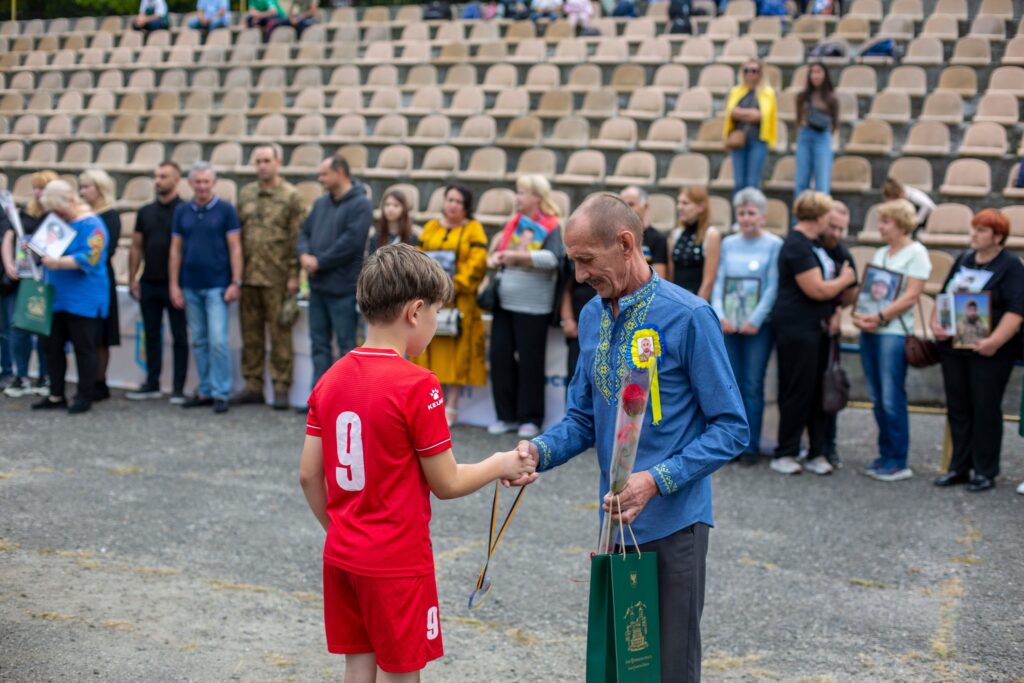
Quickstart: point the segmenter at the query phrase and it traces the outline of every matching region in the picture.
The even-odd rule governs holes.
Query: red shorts
[[[435,577],[431,574],[416,577],[378,578],[357,575],[325,563],[323,572],[324,594],[324,616],[328,651],[335,654],[353,654],[374,653],[378,667],[389,673],[405,673],[423,669],[427,662],[440,658],[444,654]]]

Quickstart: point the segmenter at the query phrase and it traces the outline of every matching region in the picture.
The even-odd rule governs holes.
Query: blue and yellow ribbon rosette
[[[647,370],[649,375],[652,416],[652,422],[655,426],[660,423],[662,417],[658,376],[658,361],[662,354],[661,331],[656,325],[648,325],[634,331],[630,342],[629,355],[629,362],[632,367],[638,370]]]

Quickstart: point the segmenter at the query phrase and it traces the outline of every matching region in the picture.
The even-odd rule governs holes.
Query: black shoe
[[[759,460],[759,454],[751,452],[747,452],[742,454],[737,458],[738,464],[744,467],[752,467],[757,465]]]
[[[933,484],[938,487],[947,487],[969,483],[971,480],[968,474],[963,474],[955,472],[949,472],[940,476],[933,481]]]
[[[76,400],[68,409],[68,414],[78,414],[88,412],[91,408],[91,403],[84,401]]]
[[[287,410],[290,406],[288,401],[287,392],[279,393],[275,393],[275,397],[274,401],[272,405],[273,409],[280,411]]]
[[[186,400],[182,406],[184,408],[207,407],[214,405],[214,399],[197,395]]]
[[[219,414],[227,413],[229,409],[229,404],[228,400],[224,399],[213,399],[214,413]]]
[[[265,403],[265,398],[262,393],[250,390],[245,390],[244,392],[231,399],[231,403],[235,405],[257,405]]]
[[[157,399],[162,398],[163,395],[160,390],[159,386],[145,384],[135,391],[129,391],[125,393],[125,399],[135,401]]]
[[[95,382],[93,390],[93,395],[92,400],[95,402],[109,399],[111,396],[110,390],[108,386],[105,382]]]
[[[68,406],[67,400],[63,397],[56,401],[52,401],[51,397],[47,397],[31,406],[32,410],[44,410],[61,408],[65,410]]]
[[[297,413],[304,415],[307,415],[309,411],[309,405],[307,404],[303,404],[305,405],[300,406],[295,409]]]
[[[967,486],[967,491],[972,492],[981,492],[996,488],[995,480],[984,476],[979,475],[972,478]]]

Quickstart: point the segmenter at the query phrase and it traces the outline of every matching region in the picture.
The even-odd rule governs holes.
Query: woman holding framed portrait
[[[740,465],[756,465],[760,451],[761,430],[764,407],[764,378],[774,341],[774,337],[768,320],[778,292],[778,256],[783,242],[781,238],[764,230],[767,207],[767,200],[761,190],[747,187],[736,194],[733,202],[740,231],[722,239],[721,251],[711,302],[721,322],[727,352],[741,393],[748,418],[750,441],[746,452],[739,456]]]
[[[907,369],[905,350],[906,337],[914,332],[914,310],[931,272],[931,262],[925,247],[911,237],[916,224],[916,213],[910,201],[899,199],[883,203],[878,210],[880,234],[885,245],[876,251],[864,275],[864,284],[854,309],[854,325],[861,329],[860,346],[861,360],[878,430],[878,457],[864,469],[864,473],[877,480],[889,482],[910,478],[913,473],[908,467],[909,441],[909,419],[905,384]]]
[[[933,481],[940,488],[966,483],[968,491],[979,492],[993,489],[999,472],[1003,429],[1002,400],[1014,363],[1022,354],[1021,324],[1024,319],[1024,266],[1018,258],[1003,248],[1010,229],[1008,217],[994,209],[983,209],[972,219],[970,247],[956,259],[939,297],[947,297],[944,306],[952,312],[944,322],[933,314],[931,327],[938,341],[953,449],[949,472]]]

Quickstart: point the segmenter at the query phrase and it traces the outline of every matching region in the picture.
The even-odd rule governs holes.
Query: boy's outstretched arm
[[[299,481],[311,510],[326,532],[330,521],[326,511],[327,497],[327,491],[324,476],[322,443],[321,438],[306,435],[299,466]]]
[[[441,499],[450,499],[465,496],[481,488],[496,479],[515,480],[522,480],[523,485],[531,482],[536,478],[534,461],[528,457],[524,457],[516,450],[494,454],[480,463],[466,464],[458,464],[455,460],[452,450],[448,450],[433,456],[421,458],[420,462],[429,486],[434,495]]]

